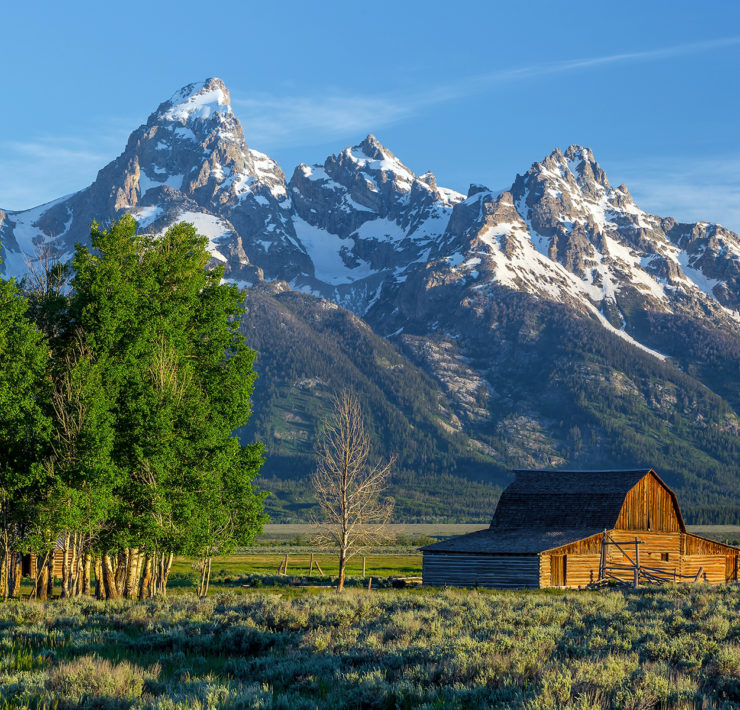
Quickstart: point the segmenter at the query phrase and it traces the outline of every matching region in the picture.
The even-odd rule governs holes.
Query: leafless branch
[[[393,508],[393,500],[383,496],[388,484],[395,457],[386,463],[372,462],[370,442],[365,430],[359,402],[354,394],[345,391],[333,399],[333,409],[316,444],[317,465],[311,477],[311,485],[321,513],[313,521],[318,543],[339,547],[340,562],[338,590],[343,588],[346,562],[363,548],[387,538],[387,527]]]

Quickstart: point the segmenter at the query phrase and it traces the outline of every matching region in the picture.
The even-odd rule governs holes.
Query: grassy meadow
[[[212,594],[230,587],[260,584],[284,583],[278,579],[278,569],[285,559],[285,553],[250,553],[213,558],[210,592]],[[338,574],[338,558],[336,554],[314,554],[314,561],[324,574],[319,573],[315,563],[313,569],[313,576],[309,577],[310,567],[310,552],[288,553],[287,577],[308,584],[331,584]],[[389,577],[421,576],[422,554],[370,554],[366,556],[366,578],[372,577],[378,583]],[[174,592],[197,588],[197,563],[186,558],[178,558],[173,563],[169,588]],[[359,583],[362,577],[362,556],[354,556],[347,564],[347,574],[351,581]]]
[[[600,592],[515,592],[434,589],[336,592],[286,588],[230,591],[200,601],[188,593],[144,602],[98,602],[91,599],[58,600],[48,604],[17,602],[0,605],[0,707],[42,708],[331,708],[580,708],[683,709],[740,707],[740,598],[737,587],[688,586]]]

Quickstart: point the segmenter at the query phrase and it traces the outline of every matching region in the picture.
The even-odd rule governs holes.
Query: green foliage
[[[43,335],[27,316],[27,304],[14,281],[0,280],[0,523],[3,531],[4,549],[0,551],[0,559],[4,560],[10,541],[27,529],[33,519],[35,501],[46,484],[47,474],[43,465],[51,431],[51,422],[48,415],[48,403],[50,391],[49,364],[49,351]]]
[[[39,707],[59,702],[66,707],[157,708],[259,707],[268,708],[527,708],[684,710],[700,707],[727,710],[740,706],[740,654],[737,641],[737,622],[740,600],[734,587],[685,586],[595,593],[578,592],[449,590],[375,591],[350,590],[342,596],[325,590],[231,592],[202,600],[186,595],[138,603],[122,602],[104,604],[83,598],[44,605],[25,603],[0,606],[0,701],[11,707]]]
[[[208,557],[251,542],[265,519],[261,494],[252,483],[264,459],[261,443],[242,446],[233,433],[250,419],[255,354],[238,331],[243,298],[236,287],[222,284],[223,269],[208,269],[208,241],[187,224],[174,225],[161,237],[137,235],[135,220],[127,215],[104,231],[93,224],[90,247],[78,244],[71,267],[74,275],[68,288],[69,267],[45,260],[26,282],[23,295],[12,282],[0,281],[0,505],[5,544],[0,552],[0,584],[6,591],[11,554],[33,550],[44,559],[60,534],[64,542],[65,560],[75,559],[75,573],[63,564],[63,596],[80,587],[85,555],[103,554],[109,595],[138,595],[138,571],[145,551],[158,564],[149,566],[152,589],[163,590],[172,553],[186,553]]]
[[[106,529],[108,550],[133,545],[143,549],[210,554],[251,540],[262,524],[261,498],[251,483],[262,461],[260,444],[242,447],[231,433],[248,420],[251,411],[250,398],[255,377],[252,367],[254,354],[237,331],[241,297],[236,287],[221,284],[222,269],[208,270],[207,238],[198,236],[190,224],[173,225],[162,237],[137,236],[134,220],[126,216],[106,230],[92,228],[91,249],[77,245],[70,303],[71,319],[82,332],[94,363],[101,371],[102,388],[110,406],[112,435],[109,457],[118,477],[113,489],[115,505]]]

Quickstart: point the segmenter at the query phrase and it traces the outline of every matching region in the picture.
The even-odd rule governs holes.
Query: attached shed
[[[720,583],[738,580],[738,557],[740,549],[700,537],[686,531],[676,496],[652,469],[622,471],[577,471],[515,470],[515,481],[502,493],[489,528],[423,547],[423,584],[439,586],[479,586],[501,588],[579,587],[608,578],[632,581],[636,572],[646,580],[702,581]]]

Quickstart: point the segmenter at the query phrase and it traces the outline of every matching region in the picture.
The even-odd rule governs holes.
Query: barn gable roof
[[[560,547],[615,527],[628,493],[647,475],[652,475],[672,496],[679,517],[681,528],[685,530],[674,494],[651,469],[632,470],[586,471],[536,470],[515,470],[515,479],[502,493],[488,529],[442,541],[422,548],[425,552],[448,552],[532,554]]]
[[[494,530],[504,530],[528,528],[543,528],[553,530],[585,528],[596,528],[601,530],[614,527],[628,492],[644,477],[650,473],[651,469],[622,471],[581,471],[515,470],[516,479],[503,492],[493,516],[490,527]]]

